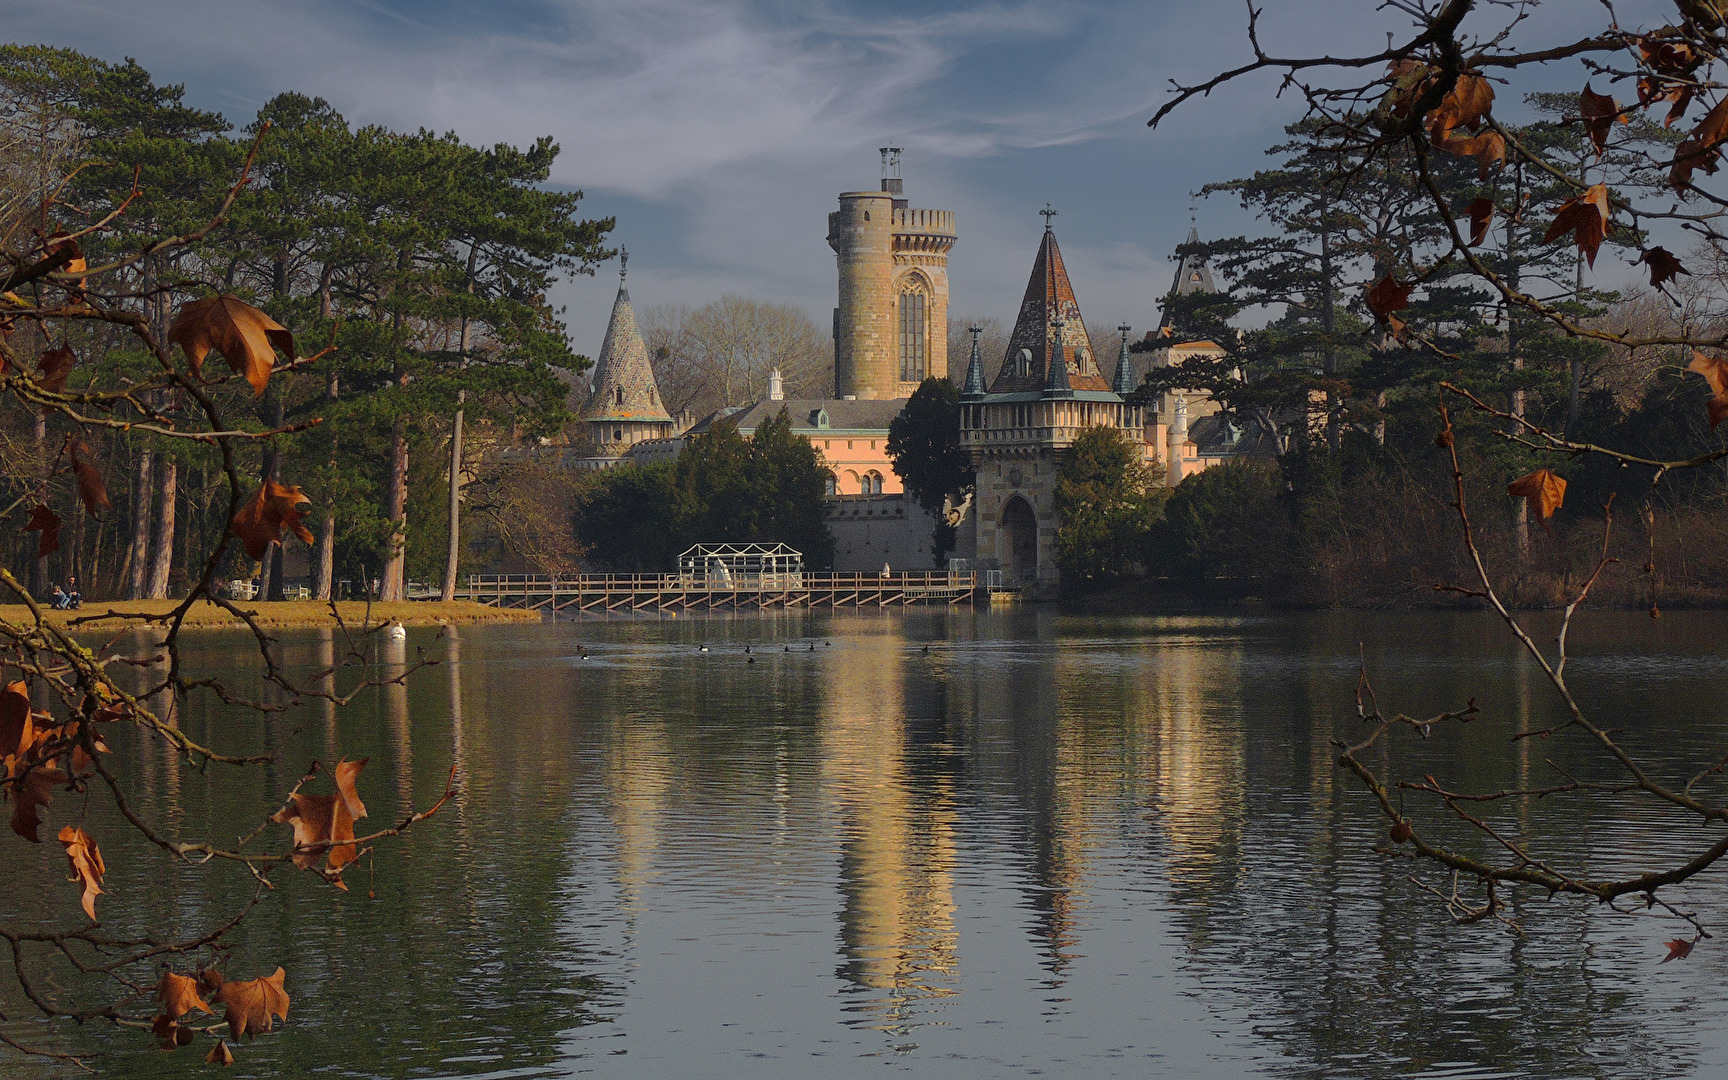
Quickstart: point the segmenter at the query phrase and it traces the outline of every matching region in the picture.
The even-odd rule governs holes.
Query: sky
[[[325,98],[352,123],[452,131],[481,146],[552,135],[562,148],[551,183],[584,192],[584,215],[617,219],[610,243],[628,247],[633,302],[699,305],[729,292],[802,306],[824,328],[835,300],[835,262],[824,235],[839,192],[878,187],[880,146],[902,146],[905,189],[912,206],[955,211],[959,241],[950,259],[951,314],[1013,320],[1050,203],[1063,253],[1088,325],[1154,327],[1191,214],[1204,238],[1251,231],[1254,221],[1225,197],[1193,198],[1202,185],[1251,173],[1299,110],[1270,76],[1250,77],[1185,106],[1153,131],[1145,125],[1174,80],[1195,82],[1249,59],[1245,5],[1224,0],[910,0],[872,3],[770,0],[56,0],[48,5],[0,1],[13,42],[61,45],[114,61],[132,55],[161,82],[186,84],[187,100],[243,126],[269,97],[288,89]],[[1261,0],[1260,42],[1275,55],[1373,53],[1409,21],[1373,0]],[[597,354],[617,283],[615,262],[556,287],[576,351]],[[1587,0],[1555,0],[1530,10],[1517,38],[1551,43],[1600,31],[1604,8]],[[1621,26],[1658,25],[1672,16],[1659,0],[1618,4]],[[1583,71],[1573,61],[1544,70],[1554,89],[1582,86]],[[1483,26],[1504,12],[1486,5]]]

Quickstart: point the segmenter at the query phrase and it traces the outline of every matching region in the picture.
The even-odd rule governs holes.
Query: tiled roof
[[[1101,371],[1096,357],[1090,354],[1090,341],[1052,229],[1045,228],[1003,364],[989,389],[992,394],[1043,390],[1050,382],[1047,361],[1052,352],[1059,352],[1068,370],[1068,385],[1074,390],[1111,391],[1111,379]],[[1053,321],[1061,320],[1060,341]]]
[[[576,410],[582,419],[596,421],[632,420],[670,422],[671,418],[658,394],[646,347],[635,319],[628,292],[621,281],[604,341],[591,383],[592,391]]]
[[[795,429],[802,432],[824,428],[854,431],[886,431],[890,423],[905,406],[905,399],[850,400],[830,399],[787,399],[783,400],[762,400],[741,409],[719,411],[697,422],[691,430],[692,435],[704,433],[718,420],[731,419],[742,432],[750,433],[785,407]],[[819,423],[825,413],[826,424]]]

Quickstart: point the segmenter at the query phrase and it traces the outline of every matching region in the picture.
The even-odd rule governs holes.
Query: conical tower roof
[[[969,361],[962,394],[963,398],[969,400],[981,399],[985,393],[985,388],[982,359],[979,346],[979,329],[972,326],[969,330],[972,339]]]
[[[1202,254],[1190,250],[1181,255],[1171,290],[1176,295],[1183,296],[1198,293],[1217,293],[1217,289],[1210,269]],[[1193,224],[1183,246],[1191,248],[1201,242],[1196,228]],[[1160,321],[1160,330],[1170,325],[1168,313]]]
[[[645,343],[641,335],[621,271],[619,288],[591,383],[592,391],[579,410],[581,419],[596,421],[617,421],[622,420],[670,422],[671,418],[659,396]]]
[[[1089,338],[1052,228],[1047,224],[1040,244],[1004,362],[990,389],[991,393],[1042,392],[1050,382],[1047,362],[1053,351],[1064,358],[1068,368],[1068,384],[1073,390],[1110,391],[1112,383],[1102,373],[1091,351]],[[1060,334],[1060,350],[1052,350]]]

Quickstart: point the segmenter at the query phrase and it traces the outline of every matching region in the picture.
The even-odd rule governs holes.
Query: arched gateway
[[[1038,525],[1035,512],[1025,499],[1016,495],[1008,500],[1002,514],[1001,526],[1006,558],[1002,559],[1005,581],[1016,584],[1036,582],[1038,575]]]

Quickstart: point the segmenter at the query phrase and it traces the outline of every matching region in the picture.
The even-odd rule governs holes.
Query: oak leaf
[[[1580,117],[1587,135],[1599,158],[1604,154],[1609,134],[1616,119],[1627,120],[1614,97],[1595,93],[1588,81],[1579,99]]]
[[[37,504],[32,507],[29,518],[22,531],[39,533],[37,544],[37,558],[44,558],[60,548],[59,535],[62,521],[57,514],[45,504]]]
[[[231,1037],[237,1040],[243,1036],[251,1038],[257,1031],[272,1031],[274,1018],[287,1019],[290,1000],[284,989],[285,971],[279,966],[273,975],[242,981],[222,981],[211,996],[226,1007],[226,1019]]]
[[[1492,199],[1484,197],[1473,200],[1467,209],[1471,225],[1468,246],[1475,247],[1485,239],[1493,219],[1494,204]]]
[[[212,1007],[200,996],[197,979],[165,970],[156,990],[165,1012],[171,1019],[177,1019],[193,1009],[213,1015]]]
[[[64,846],[74,878],[82,887],[81,904],[93,923],[98,921],[95,912],[95,896],[103,894],[101,885],[105,872],[105,866],[97,844],[82,827],[64,826],[58,835],[58,839]]]
[[[243,375],[254,388],[255,396],[262,395],[268,384],[275,362],[274,346],[291,359],[296,355],[293,334],[260,310],[229,294],[184,304],[169,328],[168,341],[181,346],[196,377],[202,378],[202,363],[211,350],[219,352],[235,372]]]
[[[1561,205],[1544,237],[1546,244],[1571,231],[1578,249],[1584,253],[1587,261],[1592,268],[1595,256],[1605,235],[1611,234],[1609,195],[1605,184],[1596,184]]]
[[[110,504],[102,475],[92,462],[85,459],[80,452],[87,455],[89,451],[87,446],[81,442],[74,442],[71,447],[71,460],[80,498],[87,512],[94,517],[99,516],[99,509],[107,508]]]
[[[1664,943],[1670,951],[1660,963],[1666,963],[1672,960],[1687,958],[1694,947],[1694,942],[1683,939],[1674,939]]]
[[[255,560],[263,558],[271,543],[279,541],[284,526],[309,545],[315,538],[303,523],[299,505],[310,505],[310,499],[296,486],[286,486],[273,481],[265,481],[252,501],[236,514],[231,523],[231,532],[241,540],[248,555]]]
[[[43,351],[39,358],[39,370],[35,380],[42,389],[56,393],[62,392],[77,358],[69,344],[62,347]]]
[[[1708,175],[1717,172],[1721,141],[1728,137],[1728,95],[1724,95],[1677,148],[1670,172],[1670,185],[1678,191],[1690,184],[1693,171],[1701,167]]]
[[[218,1043],[210,1050],[205,1059],[205,1064],[217,1064],[230,1067],[234,1062],[234,1056],[232,1051],[224,1040],[219,1039]]]
[[[1562,506],[1567,483],[1565,479],[1546,469],[1539,469],[1511,482],[1506,489],[1509,496],[1525,498],[1531,508],[1535,510],[1542,521],[1546,521]]]
[[[1690,275],[1690,271],[1686,270],[1676,256],[1663,247],[1658,246],[1646,250],[1638,260],[1649,266],[1651,287],[1660,288],[1666,282],[1672,280],[1678,275]]]

